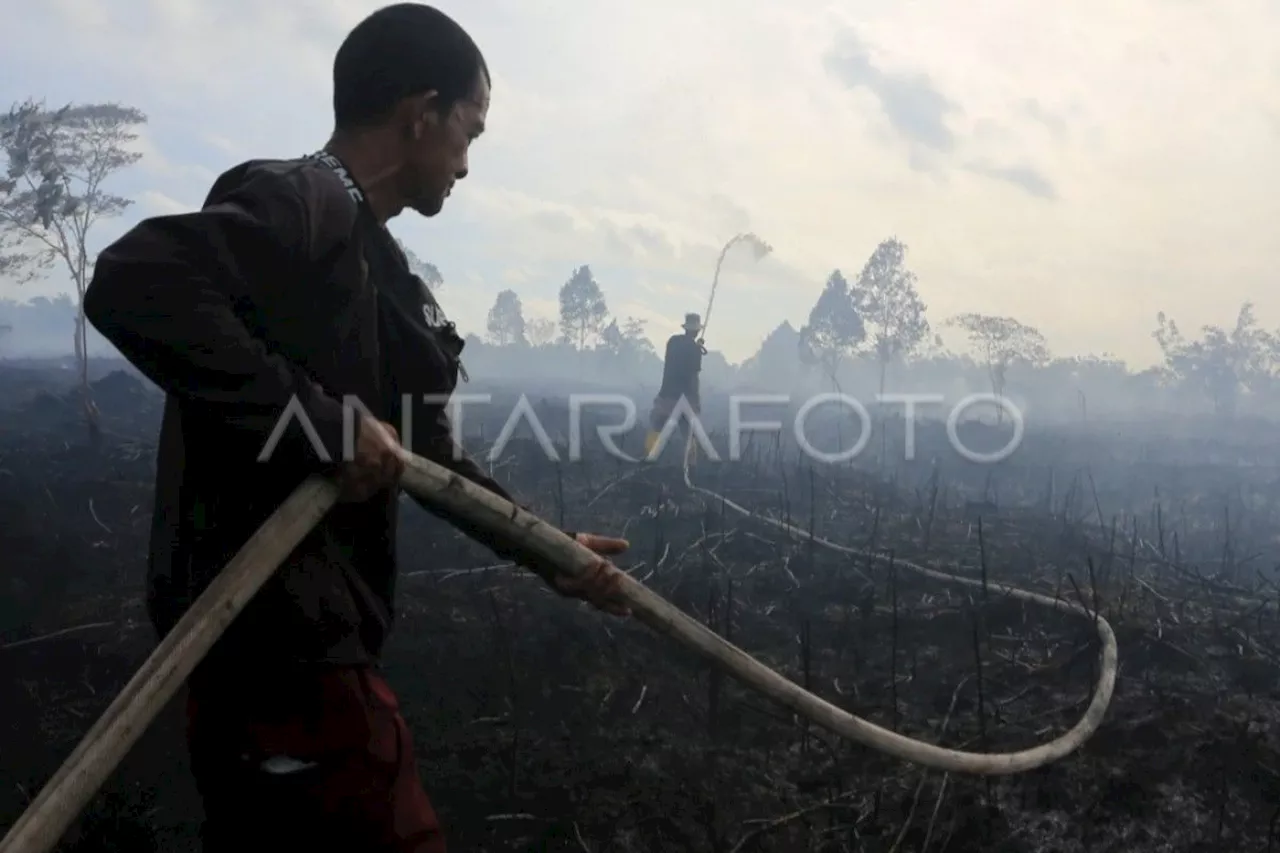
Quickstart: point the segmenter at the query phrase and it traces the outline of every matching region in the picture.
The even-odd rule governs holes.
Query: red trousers
[[[382,678],[368,668],[336,668],[275,679],[269,684],[193,685],[188,704],[188,738],[193,770],[207,815],[202,831],[204,853],[251,853],[255,851],[366,851],[370,853],[445,853],[446,848],[439,822],[419,779],[410,732],[400,714],[396,697]],[[291,772],[271,773],[262,764],[272,757],[287,757],[307,766]]]

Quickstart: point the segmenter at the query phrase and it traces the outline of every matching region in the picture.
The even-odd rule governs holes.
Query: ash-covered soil
[[[1269,850],[1280,803],[1278,608],[1270,558],[1278,490],[1270,475],[1226,467],[1178,465],[1101,441],[1033,434],[1007,463],[982,469],[929,450],[941,431],[921,430],[916,464],[815,466],[779,444],[759,442],[741,462],[699,463],[694,479],[742,504],[833,541],[894,555],[893,563],[836,554],[690,493],[670,465],[632,466],[589,453],[584,462],[553,464],[530,441],[514,441],[494,466],[499,476],[547,518],[571,529],[624,534],[633,545],[623,564],[645,583],[771,666],[835,704],[888,728],[958,749],[1009,752],[1058,737],[1079,719],[1097,678],[1098,642],[1092,621],[917,576],[900,565],[908,560],[1079,601],[1111,622],[1119,638],[1121,662],[1115,697],[1103,728],[1081,750],[1040,772],[988,780],[927,771],[840,741],[721,677],[642,625],[612,620],[563,598],[406,504],[399,621],[386,666],[417,737],[424,777],[456,851],[844,851],[1064,853]],[[159,398],[122,374],[104,376],[96,390],[106,439],[91,447],[63,380],[0,372],[0,551],[0,708],[0,826],[9,826],[155,645],[141,606]],[[154,724],[67,838],[63,850],[195,851],[200,808],[188,777],[177,704]]]

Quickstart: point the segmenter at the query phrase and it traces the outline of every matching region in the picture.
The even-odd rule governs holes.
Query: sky
[[[832,268],[853,279],[881,239],[900,238],[935,327],[961,311],[1011,316],[1040,329],[1058,354],[1111,353],[1140,366],[1158,359],[1150,333],[1161,310],[1187,328],[1232,322],[1242,301],[1253,301],[1264,326],[1280,327],[1280,5],[1271,0],[1098,0],[1049,3],[1003,0],[439,0],[481,45],[495,78],[487,132],[471,151],[472,171],[437,218],[402,215],[391,229],[444,275],[441,303],[464,331],[484,334],[485,315],[500,289],[516,289],[528,315],[555,317],[557,291],[577,265],[590,264],[615,316],[644,318],[654,341],[675,332],[685,311],[704,312],[718,250],[736,233],[753,230],[776,248],[764,262],[733,252],[722,273],[707,342],[734,362],[750,356],[766,334],[784,320],[801,325]],[[11,4],[0,62],[0,101],[122,102],[147,112],[141,162],[115,180],[114,190],[137,200],[127,216],[98,226],[100,243],[141,218],[197,208],[216,175],[245,159],[298,156],[320,148],[331,129],[331,61],[346,31],[381,3],[356,0],[47,0],[40,4]],[[0,296],[37,295],[66,287],[57,276],[20,287],[0,281]]]

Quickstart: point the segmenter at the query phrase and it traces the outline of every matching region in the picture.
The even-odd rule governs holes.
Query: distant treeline
[[[1008,365],[1004,394],[1031,418],[1076,422],[1167,413],[1280,415],[1280,396],[1265,371],[1234,374],[1229,363],[1213,373],[1180,377],[1166,367],[1134,372],[1116,358],[1088,357],[1049,357],[1040,364],[1016,363]],[[582,348],[563,337],[536,344],[523,340],[500,344],[469,334],[462,361],[480,386],[498,380],[526,385],[531,389],[555,386],[587,393],[610,391],[644,396],[653,392],[662,375],[660,351],[646,339],[604,334]],[[704,361],[703,382],[708,392],[780,392],[801,395],[839,389],[871,404],[881,382],[875,355],[845,357],[837,364],[806,359],[803,332],[785,321],[768,336],[754,355],[735,365],[713,350]],[[0,358],[70,355],[76,312],[71,296],[25,300],[0,299]],[[951,402],[971,393],[992,391],[991,366],[981,358],[936,351],[897,360],[888,368],[886,392],[943,394]],[[119,357],[115,350],[91,328],[87,337],[91,356]]]

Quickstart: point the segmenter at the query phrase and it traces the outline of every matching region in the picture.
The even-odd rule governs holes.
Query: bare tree
[[[1003,398],[1009,367],[1017,363],[1037,367],[1048,364],[1050,356],[1044,337],[1038,330],[1009,317],[983,315],[975,313],[964,313],[953,318],[947,323],[964,330],[986,365],[993,393],[998,398]],[[997,420],[1003,422],[1004,407],[997,407]]]
[[[862,319],[867,328],[866,351],[876,359],[879,367],[879,392],[884,394],[888,367],[893,361],[910,356],[927,337],[929,330],[925,306],[916,289],[916,275],[905,268],[906,245],[896,238],[889,238],[879,244],[863,268],[853,290],[855,302],[860,309]]]
[[[498,346],[506,346],[526,343],[526,324],[523,314],[523,307],[518,295],[513,290],[507,289],[498,293],[487,319],[487,329],[491,340]]]
[[[77,309],[74,330],[74,349],[79,368],[84,411],[92,436],[98,435],[97,409],[91,398],[88,380],[87,328],[83,311],[83,297],[95,263],[89,245],[91,229],[99,220],[120,215],[133,202],[105,191],[103,185],[114,173],[137,162],[142,154],[128,149],[147,117],[137,109],[112,103],[71,105],[52,110],[32,99],[14,106],[0,121],[0,147],[7,161],[7,176],[0,180],[0,269],[25,281],[35,278],[60,261],[70,275],[76,289]]]
[[[808,318],[808,323],[800,330],[800,356],[803,361],[820,363],[834,385],[838,388],[837,371],[840,362],[845,356],[853,354],[866,338],[866,329],[854,300],[854,294],[842,273],[837,269],[831,273]]]

